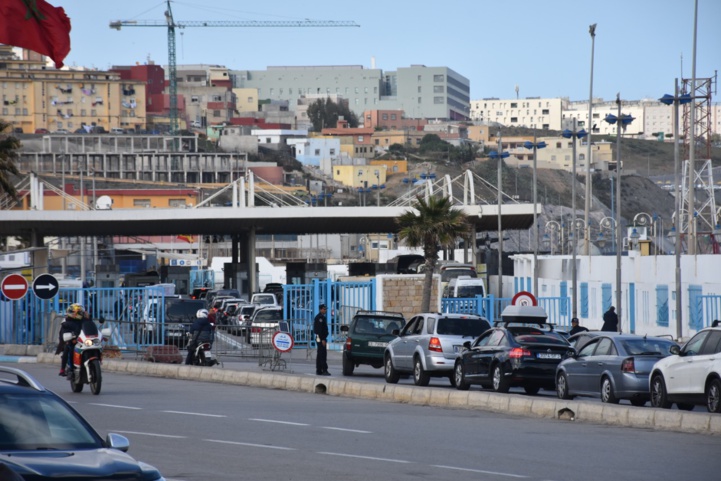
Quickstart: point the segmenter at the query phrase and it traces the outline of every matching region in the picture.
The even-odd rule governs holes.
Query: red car
[[[48,130],[44,128],[37,128],[39,129],[35,129],[35,134],[48,134],[50,133],[49,130]]]

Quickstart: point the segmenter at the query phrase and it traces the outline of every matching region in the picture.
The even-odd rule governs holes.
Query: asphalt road
[[[73,395],[67,382],[57,375],[55,366],[39,364],[20,365],[69,402],[103,434],[116,431],[131,439],[130,455],[154,465],[170,480],[365,480],[488,480],[521,479],[544,481],[671,480],[716,479],[721,468],[721,437],[696,435],[576,423],[555,420],[522,418],[478,411],[444,409],[257,388],[105,373],[102,394],[94,396],[87,391]]]

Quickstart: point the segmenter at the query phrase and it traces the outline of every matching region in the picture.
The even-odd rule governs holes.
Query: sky
[[[596,24],[593,89],[594,98],[613,100],[618,92],[625,101],[657,97],[673,92],[674,78],[691,78],[693,60],[694,0],[435,0],[366,0],[359,2],[276,0],[180,0],[171,2],[176,23],[191,20],[293,21],[306,19],[355,21],[360,28],[283,28],[197,27],[176,29],[177,64],[222,65],[234,70],[263,70],[270,66],[301,66],[360,65],[369,69],[374,59],[376,67],[388,71],[413,65],[446,66],[470,80],[471,100],[485,98],[564,97],[581,101],[589,99],[592,44],[588,26]],[[119,31],[108,28],[111,20],[164,20],[165,0],[48,0],[52,5],[63,7],[71,21],[71,49],[65,65],[107,69],[114,65],[133,65],[152,61],[163,66],[168,62],[167,28],[163,27],[124,27]],[[721,0],[698,0],[696,78],[712,78],[721,67]]]

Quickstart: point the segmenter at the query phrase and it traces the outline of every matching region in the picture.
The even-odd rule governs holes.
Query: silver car
[[[457,355],[463,348],[463,343],[474,339],[490,328],[488,321],[481,316],[462,314],[423,313],[413,316],[400,332],[398,337],[390,342],[384,352],[384,370],[386,382],[396,384],[402,374],[412,374],[415,385],[423,386],[428,385],[430,377],[447,377],[453,386],[455,382],[453,370]]]
[[[556,369],[556,388],[558,397],[562,399],[571,399],[575,396],[587,396],[600,397],[604,403],[617,403],[622,399],[627,399],[635,406],[644,406],[650,397],[649,388],[649,375],[655,363],[661,359],[671,354],[671,347],[676,345],[671,339],[630,334],[620,334],[612,332],[599,332],[580,348],[577,355],[563,360]]]

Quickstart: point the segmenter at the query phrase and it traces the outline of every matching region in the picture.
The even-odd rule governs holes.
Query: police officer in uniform
[[[316,368],[316,374],[318,375],[329,376],[327,361],[327,340],[329,332],[326,316],[327,308],[325,304],[321,304],[319,307],[319,312],[314,319],[313,330],[315,334],[317,347]]]

